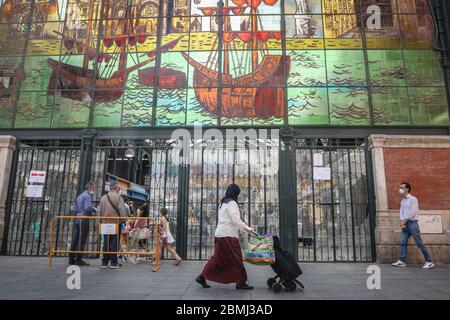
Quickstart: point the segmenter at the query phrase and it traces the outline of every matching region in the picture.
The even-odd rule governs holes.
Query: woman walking
[[[175,261],[175,265],[179,265],[179,264],[182,260],[181,258],[173,247],[173,244],[175,241],[170,230],[169,221],[168,211],[167,208],[162,208],[160,211],[161,215],[160,240],[161,246],[162,248],[166,248],[172,255],[176,260]],[[161,255],[162,251],[160,251]]]
[[[227,284],[230,283],[236,283],[236,289],[254,289],[247,284],[247,276],[243,261],[238,235],[239,229],[250,231],[254,230],[241,220],[240,216],[240,212],[237,201],[240,190],[239,186],[235,184],[230,184],[227,189],[225,196],[220,202],[218,216],[218,222],[215,234],[215,248],[214,253],[204,268],[202,272],[195,280],[205,288],[211,287],[206,283],[206,279],[216,282]]]

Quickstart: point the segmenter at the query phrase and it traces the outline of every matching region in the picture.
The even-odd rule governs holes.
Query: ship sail
[[[94,1],[90,0],[88,10],[88,22],[85,42],[78,40],[72,30],[65,30],[61,33],[55,30],[62,38],[68,54],[65,59],[59,61],[49,58],[48,63],[52,71],[48,86],[48,95],[59,94],[63,97],[74,100],[83,101],[112,102],[121,98],[124,92],[125,83],[130,73],[154,61],[156,57],[156,49],[149,52],[147,59],[142,62],[137,54],[136,46],[145,42],[148,34],[136,32],[139,22],[137,18],[137,6],[129,0],[104,0],[102,10],[94,6]],[[93,35],[97,29],[105,52],[115,44],[111,54],[103,53],[97,53],[96,47],[98,44]],[[84,54],[82,67],[72,65],[68,63],[72,54]],[[162,50],[172,48],[184,36],[181,36],[164,45]],[[126,62],[129,55],[136,64],[126,68]],[[100,12],[100,19],[94,18],[94,12]],[[100,72],[98,66],[104,66]],[[89,68],[91,63],[93,67]]]
[[[222,43],[222,58],[218,57],[215,49],[212,50],[205,65],[201,64],[186,53],[182,53],[183,56],[194,69],[193,81],[197,100],[208,112],[227,118],[259,118],[263,119],[282,118],[285,113],[285,95],[280,85],[283,81],[283,74],[289,72],[290,64],[290,57],[282,55],[271,55],[268,49],[267,42],[271,39],[281,40],[282,34],[280,30],[265,30],[258,13],[259,6],[263,3],[267,6],[274,6],[278,0],[231,0],[235,5],[230,5],[228,1],[224,4],[220,4],[216,7],[203,7],[197,8],[206,16],[217,16],[223,19],[223,29],[219,33]],[[250,9],[250,21],[242,24],[240,30],[231,30],[231,15],[241,15]],[[238,50],[238,42],[242,42],[247,50]],[[214,46],[218,45],[217,37]]]

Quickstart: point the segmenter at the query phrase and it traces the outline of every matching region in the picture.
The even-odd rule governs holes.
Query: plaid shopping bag
[[[262,236],[252,235],[248,243],[248,247],[244,253],[244,261],[257,265],[272,265],[275,261],[275,253],[273,247],[273,239],[272,235],[268,234]]]

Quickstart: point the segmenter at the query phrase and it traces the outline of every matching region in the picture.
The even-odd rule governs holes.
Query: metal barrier
[[[49,255],[49,267],[52,267],[52,258],[54,254],[102,254],[131,255],[139,255],[154,256],[155,261],[154,265],[153,272],[157,272],[159,269],[160,250],[159,237],[159,226],[160,222],[156,219],[149,217],[122,217],[88,216],[57,216],[52,219],[50,225],[50,237],[49,244],[50,248]],[[110,228],[106,228],[102,231],[102,225],[115,225],[116,227],[115,233],[117,236],[117,244],[118,250],[121,245],[120,236],[126,234],[126,250],[121,252],[120,250],[114,251],[90,250],[67,250],[55,249],[53,239],[55,222],[58,222],[58,227],[60,224],[64,225],[64,222],[70,219],[74,220],[76,219],[80,219],[80,225],[82,224],[81,220],[89,220],[99,221],[97,247],[99,250],[101,246],[102,235],[114,235],[111,233],[103,233],[106,232],[111,232]],[[132,251],[128,250],[129,232],[123,233],[119,226],[121,223],[101,222],[104,221],[118,220],[120,222],[120,220],[133,220],[147,220],[147,228],[154,227],[154,250],[148,250],[149,241],[146,241],[146,251]],[[80,247],[81,241],[81,233],[79,237],[79,241],[78,247]],[[70,247],[72,247],[72,240],[70,243]],[[88,233],[89,231],[84,230]]]

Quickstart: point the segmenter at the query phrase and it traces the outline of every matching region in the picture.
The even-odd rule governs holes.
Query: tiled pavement
[[[212,287],[208,289],[201,288],[194,280],[206,262],[184,261],[178,266],[174,266],[171,260],[163,260],[159,272],[153,273],[149,263],[127,264],[120,270],[99,270],[100,260],[87,260],[92,266],[81,268],[81,290],[68,290],[66,284],[67,279],[70,275],[66,273],[67,259],[56,258],[52,268],[48,267],[47,258],[37,257],[9,257],[1,256],[0,261],[0,299],[88,299],[191,300],[263,300],[346,299],[396,299],[450,299],[450,265],[438,265],[434,270],[424,270],[418,265],[410,265],[405,268],[395,268],[388,265],[379,265],[381,269],[381,290],[368,290],[366,284],[368,263],[301,263],[304,274],[299,278],[306,288],[302,291],[275,293],[267,288],[266,280],[274,274],[270,267],[246,265],[250,284],[256,288],[251,291],[237,291],[232,284],[226,285],[211,283]]]

